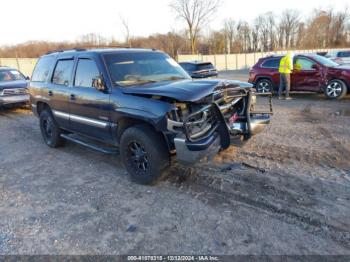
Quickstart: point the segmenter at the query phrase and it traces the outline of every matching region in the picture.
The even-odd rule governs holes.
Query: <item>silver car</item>
[[[29,78],[24,76],[23,74],[16,69],[7,67],[0,67],[0,106],[4,105],[13,104],[27,103],[29,100],[29,94],[27,93],[27,89],[29,81]]]
[[[344,51],[331,51],[329,52],[324,56],[330,59],[339,64],[350,64],[350,50],[345,50],[347,51],[342,50]]]

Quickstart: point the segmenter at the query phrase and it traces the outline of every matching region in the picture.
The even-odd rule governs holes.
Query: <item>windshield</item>
[[[128,53],[122,53],[108,54],[104,56],[105,61],[114,85],[129,86],[170,80],[191,79],[189,75],[179,66],[179,64],[167,55],[163,53],[155,52],[130,52]]]
[[[317,55],[313,56],[313,58],[318,62],[325,66],[330,67],[335,67],[339,66],[339,64],[325,57]]]
[[[9,81],[24,80],[25,78],[19,71],[15,70],[2,70],[4,71],[0,71],[0,82]]]

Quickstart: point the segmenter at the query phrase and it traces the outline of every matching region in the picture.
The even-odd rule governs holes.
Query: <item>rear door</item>
[[[292,73],[291,80],[291,91],[308,91],[317,92],[320,90],[322,77],[321,67],[314,61],[310,59],[305,57],[301,57],[297,56],[294,60],[294,69]]]
[[[261,63],[260,69],[258,75],[257,73],[257,77],[266,77],[268,78],[273,82],[275,90],[276,89],[278,89],[280,81],[280,77],[279,68],[280,62],[282,57],[274,57],[267,59]]]
[[[48,84],[48,88],[43,91],[47,93],[43,95],[46,97],[51,101],[49,103],[56,120],[61,128],[69,129],[69,101],[70,91],[72,87],[72,77],[74,65],[74,57],[70,56],[60,57],[60,58],[56,63],[52,76]]]
[[[111,136],[110,113],[110,95],[108,91],[103,92],[96,89],[93,84],[101,74],[101,72],[93,56],[80,55],[77,60],[73,85],[70,94],[70,126],[73,131],[99,140],[107,142],[111,141],[112,135]]]

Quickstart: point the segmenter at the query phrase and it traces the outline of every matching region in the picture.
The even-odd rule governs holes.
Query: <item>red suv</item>
[[[293,62],[295,66],[291,76],[291,91],[308,91],[321,93],[322,91],[328,98],[335,99],[340,99],[344,97],[350,89],[350,66],[342,66],[324,57],[314,54],[307,54],[303,55],[296,55]],[[272,92],[278,90],[280,80],[280,76],[278,69],[280,61],[283,56],[268,56],[270,57],[261,58],[255,66],[253,66],[249,73],[249,82],[253,83],[258,93]]]

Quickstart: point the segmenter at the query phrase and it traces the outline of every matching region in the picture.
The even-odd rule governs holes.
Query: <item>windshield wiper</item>
[[[188,78],[183,77],[179,77],[173,76],[168,78],[162,79],[159,81],[164,81],[179,80],[184,80]]]
[[[151,83],[155,83],[158,81],[152,80],[136,80],[138,81],[134,81],[129,83],[116,82],[118,84],[124,86],[142,85]]]

